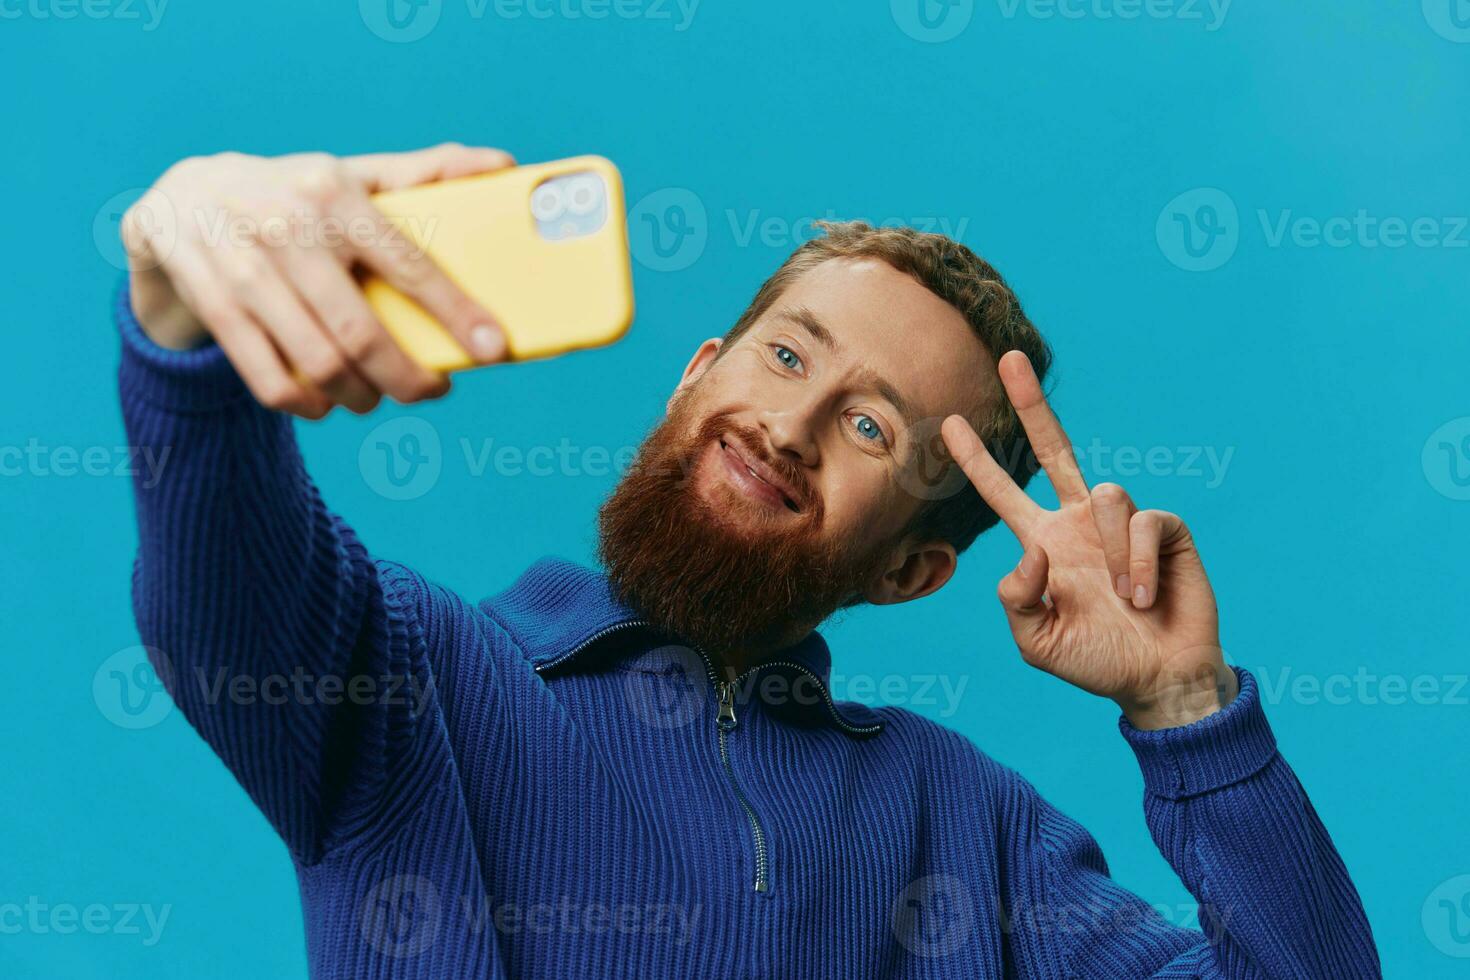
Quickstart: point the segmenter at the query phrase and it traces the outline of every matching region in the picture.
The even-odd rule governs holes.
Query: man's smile
[[[717,454],[718,470],[725,482],[744,496],[762,503],[774,509],[784,509],[797,513],[802,511],[798,492],[768,464],[733,438],[723,437],[715,441],[713,451]]]

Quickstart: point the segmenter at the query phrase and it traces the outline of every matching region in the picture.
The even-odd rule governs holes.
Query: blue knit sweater
[[[1093,838],[968,740],[907,711],[833,702],[827,692],[828,650],[817,633],[729,687],[696,652],[653,634],[611,598],[601,574],[563,561],[539,561],[502,594],[473,605],[396,563],[373,560],[349,528],[326,509],[304,470],[288,419],[257,406],[217,347],[168,352],[142,336],[122,291],[115,310],[124,341],[119,385],[132,443],[171,452],[161,481],[136,486],[140,547],[133,584],[138,628],[171,695],[285,841],[298,876],[313,978],[1103,977],[1359,978],[1379,975],[1376,951],[1355,889],[1293,772],[1277,752],[1252,676],[1240,671],[1240,694],[1228,708],[1186,728],[1149,732],[1119,724],[1143,771],[1145,816],[1156,843],[1200,904],[1204,933],[1175,926],[1115,883]]]

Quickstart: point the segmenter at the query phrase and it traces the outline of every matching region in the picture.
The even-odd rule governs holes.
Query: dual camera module
[[[539,234],[549,240],[562,240],[590,235],[600,229],[607,220],[608,192],[603,178],[596,173],[582,171],[550,177],[535,187],[530,198],[530,210]]]

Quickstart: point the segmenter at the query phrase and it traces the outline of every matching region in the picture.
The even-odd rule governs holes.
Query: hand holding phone
[[[496,316],[439,267],[417,242],[407,239],[372,202],[371,195],[514,167],[514,160],[503,151],[448,144],[419,151],[341,158],[315,153],[266,158],[234,153],[185,160],[169,169],[124,216],[121,233],[129,257],[132,306],[141,326],[157,344],[182,350],[214,338],[256,398],[265,406],[317,419],[339,403],[358,413],[371,410],[384,394],[406,403],[440,396],[450,387],[444,375],[417,362],[401,349],[365,297],[354,273],[365,269],[411,299],[481,364],[503,360],[508,352],[504,330]]]
[[[511,359],[537,358],[613,342],[625,332],[633,316],[631,272],[620,174],[610,161],[593,155],[535,164],[377,194],[372,202],[476,301],[495,311],[505,330]],[[475,366],[475,360],[426,309],[388,281],[374,277],[365,284],[366,297],[382,323],[405,351],[421,364],[443,372]]]

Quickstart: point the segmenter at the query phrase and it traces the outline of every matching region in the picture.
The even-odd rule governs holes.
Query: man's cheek
[[[826,531],[848,541],[854,538],[866,538],[878,532],[886,519],[890,498],[881,485],[850,479],[830,480],[829,485],[820,487],[824,508],[824,523]]]
[[[913,491],[896,467],[880,484],[873,488],[863,520],[864,537],[869,543],[887,542],[903,532],[925,503],[927,498]]]

